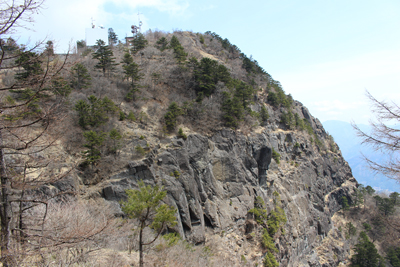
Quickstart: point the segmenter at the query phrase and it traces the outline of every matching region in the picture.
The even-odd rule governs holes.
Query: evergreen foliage
[[[164,37],[163,37],[159,39],[156,43],[155,47],[161,51],[163,51],[167,49],[168,49],[168,40]]]
[[[183,47],[180,43],[178,39],[175,35],[173,35],[170,42],[170,46],[174,51],[174,55],[179,65],[185,62],[188,54],[185,52]]]
[[[214,39],[218,40],[221,44],[223,48],[227,50],[228,52],[236,57],[241,58],[243,61],[242,68],[244,68],[248,74],[264,74],[269,76],[261,66],[259,66],[258,62],[251,57],[251,55],[249,59],[244,53],[243,54],[240,50],[236,45],[231,44],[229,40],[227,38],[223,38],[214,32],[208,31],[204,34],[211,36]]]
[[[365,232],[361,231],[358,242],[355,246],[354,250],[355,254],[352,256],[351,261],[351,265],[349,266],[356,267],[368,266],[375,267],[385,267],[383,258],[379,255],[377,250],[372,242],[370,242],[368,237]]]
[[[223,118],[225,122],[225,126],[230,127],[235,129],[239,127],[239,122],[243,120],[244,114],[244,109],[242,105],[242,103],[239,98],[235,96],[233,97],[232,98],[228,92],[223,92],[223,99],[224,99],[222,104]]]
[[[392,202],[394,206],[399,204],[400,198],[400,194],[397,192],[392,192],[389,196],[389,197]]]
[[[231,80],[229,70],[225,66],[221,65],[216,61],[206,57],[203,57],[199,63],[195,60],[191,59],[191,61],[194,66],[194,79],[196,83],[195,89],[198,95],[201,94],[208,97],[215,92],[216,85],[219,81],[222,82],[227,83]]]
[[[259,196],[257,196],[254,204],[254,208],[249,210],[248,213],[253,214],[254,217],[257,223],[261,225],[264,223],[267,218],[268,215],[266,209],[264,208],[266,208],[264,200]]]
[[[280,162],[280,156],[281,156],[278,152],[273,149],[275,148],[272,148],[272,157],[278,165]]]
[[[366,185],[366,190],[369,195],[371,195],[375,193],[375,191],[372,187],[368,185],[367,187]]]
[[[106,134],[102,132],[98,133],[94,131],[91,130],[83,133],[84,139],[85,137],[86,142],[83,146],[89,149],[82,152],[85,158],[87,163],[93,164],[98,160],[102,157],[101,156],[100,147],[102,146],[105,139]]]
[[[263,248],[269,250],[267,251],[276,252],[277,254],[278,250],[275,245],[274,242],[273,238],[270,234],[267,228],[265,228],[263,229],[262,240],[261,240]]]
[[[119,121],[124,121],[126,117],[125,113],[122,111],[120,111],[119,114]]]
[[[86,46],[86,41],[84,40],[79,40],[75,43],[77,43],[77,48],[79,49],[87,47]]]
[[[374,216],[371,221],[373,226],[371,232],[371,236],[373,239],[373,241],[377,240],[383,236],[386,232],[386,229],[387,219],[380,215],[376,215],[378,216]]]
[[[178,137],[183,139],[186,140],[187,139],[187,135],[183,132],[182,128],[179,128],[178,133]]]
[[[201,34],[199,38],[200,43],[203,44],[204,44],[205,40],[203,35]]]
[[[395,206],[393,200],[389,198],[381,198],[378,203],[378,209],[382,212],[384,216],[388,216],[393,214],[395,210]]]
[[[254,205],[254,208],[249,210],[248,212],[253,215],[255,219],[258,224],[264,226],[261,242],[263,246],[267,251],[267,253],[264,259],[264,266],[279,266],[273,254],[279,252],[275,245],[273,237],[281,228],[281,232],[284,234],[283,226],[287,220],[284,210],[280,206],[280,196],[278,192],[274,191],[273,195],[274,199],[274,208],[268,215],[266,208],[264,200],[259,196],[256,197]]]
[[[268,216],[267,223],[268,227],[268,231],[271,237],[273,237],[278,231],[287,221],[287,219],[284,210],[280,207],[280,203],[281,201],[279,193],[275,190],[273,194],[274,196],[274,206],[275,206],[274,210],[272,210]]]
[[[357,188],[356,187],[352,195],[353,196],[352,201],[353,199],[353,206],[356,207],[360,207],[358,206],[364,202],[364,195],[362,191],[363,190],[361,190]]]
[[[72,92],[72,89],[69,84],[63,77],[57,76],[52,79],[49,90],[53,92],[54,94],[66,97],[67,96]]]
[[[269,251],[268,251],[265,256],[263,262],[264,267],[278,267],[279,265],[279,264],[276,260],[273,254]]]
[[[269,115],[268,111],[264,105],[262,105],[260,113],[260,121],[262,125],[265,125],[267,122],[269,118]]]
[[[79,90],[84,88],[88,88],[91,84],[91,77],[86,67],[81,63],[77,63],[74,67],[71,68],[71,84],[74,88]]]
[[[176,102],[172,102],[168,108],[167,112],[164,117],[166,126],[169,131],[171,131],[175,129],[177,118],[178,116],[183,115],[183,111]]]
[[[281,115],[281,119],[280,122],[285,125],[288,129],[292,129],[294,127],[295,123],[295,119],[291,110],[288,110],[288,112],[282,111]]]
[[[137,121],[136,120],[134,113],[131,111],[130,111],[127,117],[127,119],[133,122],[133,121]]]
[[[233,85],[235,89],[234,95],[240,100],[242,105],[244,109],[248,109],[249,104],[251,103],[251,99],[254,94],[254,88],[251,86],[242,81],[238,80],[232,80],[232,84],[230,85]]]
[[[110,45],[114,45],[118,43],[118,39],[117,35],[114,31],[113,28],[109,28],[108,31],[108,40]]]
[[[141,72],[140,74],[141,68],[140,70],[139,65],[134,62],[133,63],[133,58],[129,53],[125,53],[124,56],[122,63],[123,63],[123,68],[125,76],[129,81],[130,79],[130,89],[128,93],[125,98],[129,101],[134,100],[135,100],[135,93],[139,91],[137,84],[137,82],[141,80],[144,76]]]
[[[119,139],[120,140],[122,139],[122,135],[120,133],[117,129],[114,128],[110,131],[109,136],[109,137],[112,141],[112,146],[111,151],[112,153],[117,154],[119,148],[120,150],[121,146]]]
[[[139,183],[139,189],[136,190],[132,189],[126,189],[127,200],[121,202],[121,208],[128,218],[138,220],[138,225],[137,229],[139,232],[139,251],[140,257],[139,266],[143,267],[143,246],[152,244],[166,227],[174,227],[177,223],[175,215],[176,209],[166,204],[162,204],[163,199],[166,197],[166,191],[164,191],[162,187],[157,186],[153,187],[149,185],[146,186],[141,180]],[[143,230],[148,227],[155,231],[156,235],[152,240],[144,240]]]
[[[96,127],[103,124],[108,121],[109,118],[107,114],[113,114],[119,109],[107,96],[102,99],[97,99],[94,95],[88,96],[88,102],[84,100],[80,100],[75,104],[74,108],[78,113],[78,124],[83,128],[87,128],[87,126]]]
[[[115,63],[115,59],[113,56],[113,51],[109,48],[111,47],[107,46],[103,40],[97,40],[96,45],[96,50],[92,55],[93,59],[97,59],[99,61],[95,66],[95,68],[102,70],[104,76],[106,72],[111,72],[115,69],[115,65],[118,65]]]
[[[395,247],[390,247],[387,252],[387,256],[386,257],[390,263],[393,267],[400,267],[400,247],[394,248]]]
[[[271,105],[275,107],[279,107],[281,105],[289,109],[292,105],[293,101],[293,99],[290,94],[286,95],[281,85],[278,81],[273,80],[270,82],[269,89],[273,88],[274,90],[275,91],[269,90],[267,98],[267,100]]]
[[[144,156],[146,152],[143,147],[142,147],[139,145],[138,144],[135,148],[136,152],[142,156]]]
[[[143,49],[147,46],[148,42],[145,37],[142,33],[137,33],[134,37],[131,43],[132,45],[131,53],[135,54],[139,51]]]
[[[342,196],[341,201],[342,199],[342,208],[344,211],[348,211],[350,209],[350,205],[348,204],[348,200],[346,196]]]
[[[24,52],[20,52],[19,55],[16,60],[15,63],[18,67],[22,67],[23,71],[19,72],[15,75],[16,80],[21,81],[27,82],[29,78],[29,83],[34,83],[38,80],[36,76],[42,74],[43,72],[41,65],[42,64],[42,60],[41,60],[39,55],[34,52],[30,51],[26,51]]]

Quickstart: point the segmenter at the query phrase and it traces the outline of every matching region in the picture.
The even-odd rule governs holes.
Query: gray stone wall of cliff
[[[178,209],[178,224],[173,230],[192,243],[197,244],[205,242],[207,233],[215,234],[224,231],[235,231],[243,237],[246,233],[246,228],[251,219],[247,211],[254,207],[255,198],[260,195],[267,205],[268,212],[273,208],[272,193],[277,190],[281,197],[281,205],[287,215],[287,222],[284,227],[286,234],[277,236],[275,240],[279,253],[280,266],[333,266],[344,257],[345,253],[324,265],[320,265],[319,255],[316,249],[333,228],[332,217],[341,207],[340,200],[343,195],[351,199],[350,195],[357,183],[353,177],[349,166],[341,156],[340,152],[323,151],[311,142],[307,133],[299,131],[287,131],[280,129],[275,124],[270,124],[261,131],[247,135],[228,129],[222,129],[209,136],[198,134],[190,134],[186,141],[175,137],[163,139],[147,158],[131,162],[125,170],[111,177],[101,191],[101,195],[107,200],[115,203],[115,213],[120,213],[118,201],[125,198],[125,189],[137,187],[138,181],[142,180],[147,184],[161,184],[168,192],[167,203]],[[322,141],[327,135],[318,120],[313,119],[306,108],[297,103],[296,107],[310,123]],[[272,149],[282,155],[280,165],[272,158]],[[171,175],[175,170],[179,173],[179,178]]]

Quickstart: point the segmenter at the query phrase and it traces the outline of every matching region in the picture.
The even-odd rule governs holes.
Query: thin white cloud
[[[299,100],[309,108],[313,115],[317,117],[322,121],[330,119],[336,119],[347,121],[353,119],[360,123],[365,123],[374,115],[370,113],[370,104],[365,96],[365,90],[367,90],[378,99],[388,99],[400,103],[400,95],[399,91],[400,85],[400,50],[394,50],[380,51],[342,60],[327,62],[319,64],[304,66],[298,69],[285,73],[280,73],[274,74],[274,77],[281,82],[286,92],[292,94],[294,98]]]
[[[344,60],[328,62],[319,64],[304,66],[291,72],[273,74],[280,80],[284,87],[290,89],[290,92],[320,90],[329,87],[337,87],[347,83],[351,83],[355,81],[360,81],[364,88],[368,87],[368,81],[374,78],[390,75],[398,75],[400,78],[400,65],[397,63],[400,62],[400,50],[393,50],[391,51],[381,51],[360,56]]]
[[[67,49],[67,45],[72,39],[75,40],[85,39],[85,28],[91,27],[91,19],[94,19],[96,25],[103,25],[105,28],[114,27],[116,22],[121,22],[122,18],[126,20],[126,31],[129,32],[130,25],[137,23],[137,12],[142,8],[153,8],[161,12],[174,16],[179,17],[183,15],[189,6],[188,2],[183,0],[112,0],[71,0],[67,1],[51,0],[47,0],[40,13],[34,17],[35,23],[31,28],[35,32],[22,30],[17,34],[20,36],[31,36],[34,40],[49,38],[61,44],[59,53]],[[108,3],[121,9],[123,13],[115,14],[105,9]],[[142,29],[148,28],[148,20],[146,16],[142,14],[140,18],[143,23]]]

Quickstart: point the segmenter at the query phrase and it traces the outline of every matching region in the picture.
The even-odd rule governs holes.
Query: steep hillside
[[[372,186],[377,190],[400,191],[399,184],[394,180],[388,178],[381,174],[377,174],[372,172],[363,158],[362,154],[376,162],[384,162],[388,160],[388,156],[377,152],[370,147],[361,144],[361,140],[357,137],[353,128],[349,123],[341,121],[327,121],[323,123],[324,128],[334,137],[336,143],[338,144],[343,156],[349,164],[352,169],[353,175],[359,183]],[[363,131],[370,132],[369,126],[365,125],[358,125]]]
[[[168,191],[166,203],[177,208],[177,225],[167,231],[177,233],[188,242],[211,250],[207,257],[220,259],[232,266],[262,264],[269,267],[267,257],[272,257],[282,266],[338,266],[349,254],[350,246],[339,229],[345,222],[338,212],[345,196],[351,204],[353,191],[357,183],[337,146],[318,120],[299,102],[285,94],[279,82],[275,80],[252,59],[243,54],[237,47],[214,33],[198,34],[190,32],[175,32],[171,34],[150,31],[136,38],[132,47],[119,44],[112,48],[117,66],[110,64],[102,67],[92,53],[100,49],[81,46],[69,60],[72,65],[82,64],[92,79],[80,77],[76,66],[64,77],[74,88],[69,96],[66,116],[57,133],[61,135],[54,159],[63,163],[57,167],[74,169],[67,177],[42,190],[53,195],[73,190],[75,194],[73,198],[102,204],[106,212],[118,217],[124,217],[119,203],[126,198],[125,190],[138,187],[139,180],[151,185],[162,185]],[[102,249],[126,250],[131,237],[128,230],[125,234],[109,234],[118,237],[111,246],[107,241]],[[255,212],[264,212],[269,217],[262,222]],[[218,266],[218,261],[210,261],[206,264]],[[148,252],[149,260],[155,252]]]

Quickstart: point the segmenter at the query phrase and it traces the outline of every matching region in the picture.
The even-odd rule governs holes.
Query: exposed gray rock
[[[248,216],[248,210],[254,207],[255,196],[262,196],[269,212],[273,207],[272,196],[274,190],[278,192],[288,220],[285,226],[286,235],[279,236],[275,241],[279,250],[280,262],[281,266],[320,266],[319,254],[314,250],[328,234],[333,227],[331,219],[334,213],[340,209],[340,199],[344,195],[350,198],[350,193],[356,184],[349,167],[340,154],[321,150],[311,143],[307,133],[277,130],[276,132],[266,128],[263,132],[247,136],[228,129],[223,129],[208,137],[197,134],[190,134],[186,140],[173,138],[168,140],[169,148],[156,148],[147,159],[130,163],[124,171],[112,177],[102,191],[103,197],[107,200],[115,202],[125,198],[125,188],[137,188],[137,182],[142,179],[145,183],[163,185],[168,192],[167,203],[177,208],[178,225],[173,229],[184,238],[196,244],[205,242],[206,232],[236,231],[243,235],[252,231],[256,225]],[[302,112],[303,116],[307,119],[322,140],[326,134],[318,120],[313,119],[305,107],[298,104],[294,107]],[[278,165],[272,157],[272,149],[280,153],[282,162]],[[179,179],[170,174],[179,171]],[[329,266],[334,266],[337,262],[333,260]],[[247,239],[253,238],[248,235]]]

